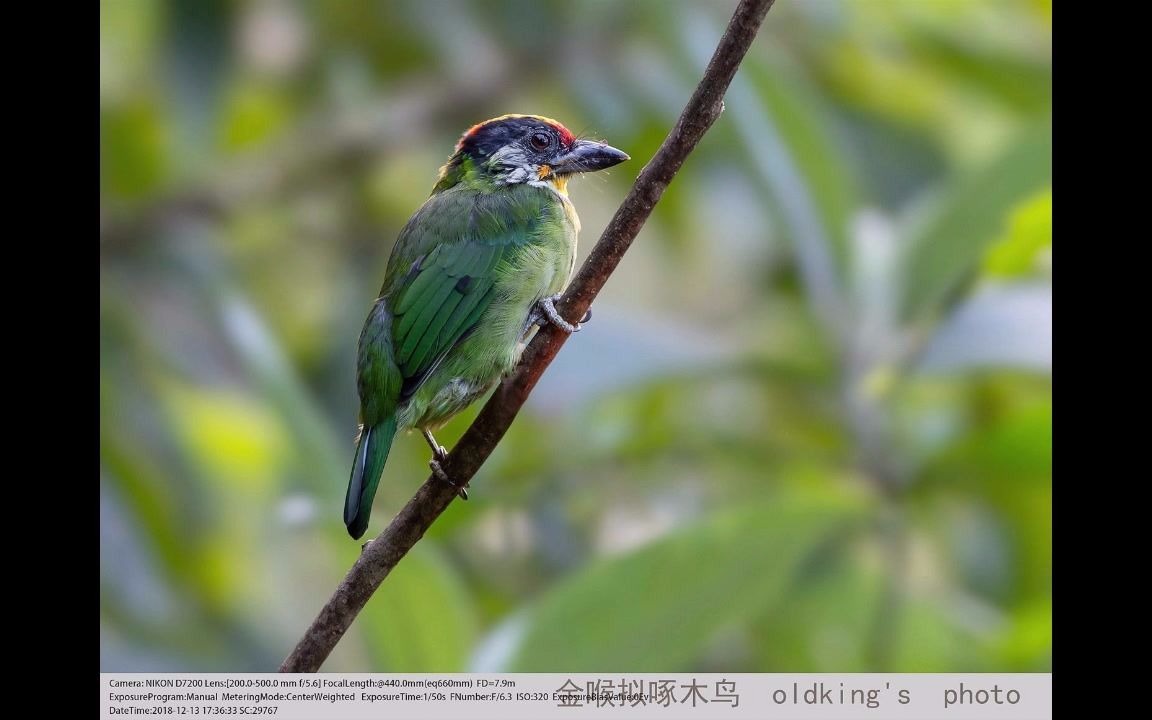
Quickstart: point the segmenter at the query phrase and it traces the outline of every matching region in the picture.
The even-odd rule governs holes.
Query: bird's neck
[[[458,152],[451,156],[446,164],[440,168],[438,180],[432,192],[437,193],[462,183],[472,186],[480,186],[484,184],[495,185],[491,181],[485,182],[485,174],[477,166],[471,157]]]
[[[438,181],[433,190],[434,194],[458,185],[462,185],[477,190],[495,190],[513,184],[524,183],[533,186],[550,188],[562,197],[567,197],[567,177],[553,174],[547,166],[543,166],[538,176],[527,180],[523,179],[524,170],[510,170],[504,175],[494,173],[490,167],[483,167],[470,156],[460,153],[453,155],[440,170]],[[510,179],[514,173],[521,173],[515,180]]]

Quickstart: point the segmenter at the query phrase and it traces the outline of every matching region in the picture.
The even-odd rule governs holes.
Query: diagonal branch
[[[642,172],[556,308],[569,321],[582,317],[637,235],[663,193],[691,151],[723,111],[723,96],[774,0],[741,0],[700,82],[673,129]],[[316,672],[383,580],[456,497],[455,489],[433,476],[429,478],[380,535],[370,542],[279,670],[283,672]],[[546,368],[566,341],[568,335],[547,324],[535,336],[514,372],[500,385],[442,465],[454,482],[466,484],[496,447]]]

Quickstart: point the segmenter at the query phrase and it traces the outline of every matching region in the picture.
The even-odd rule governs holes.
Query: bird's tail
[[[344,520],[349,533],[353,539],[359,539],[367,529],[373,501],[397,428],[395,415],[371,427],[364,427],[359,440],[348,486],[344,514]]]

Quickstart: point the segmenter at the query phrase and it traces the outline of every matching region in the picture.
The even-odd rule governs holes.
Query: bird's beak
[[[562,175],[602,170],[616,165],[631,158],[626,153],[603,143],[587,140],[577,140],[570,151],[559,158],[550,166],[553,174]]]

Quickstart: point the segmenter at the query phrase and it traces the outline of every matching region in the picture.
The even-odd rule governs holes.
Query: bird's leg
[[[434,459],[438,461],[442,461],[447,458],[448,453],[445,447],[439,444],[435,439],[431,432],[423,428],[421,432],[426,441],[430,446],[434,455]]]
[[[446,449],[436,441],[430,431],[422,429],[422,434],[432,450],[433,454],[433,458],[429,461],[429,465],[435,475],[441,480],[457,489],[457,494],[464,500],[468,500],[468,494],[466,488],[453,482],[442,467],[441,464],[447,457],[448,453]]]
[[[554,325],[569,334],[580,331],[583,323],[588,322],[591,318],[591,309],[587,311],[581,321],[573,325],[562,318],[555,308],[555,302],[562,296],[558,294],[543,298],[535,305],[529,317],[528,325],[537,324],[542,325],[545,321]]]

